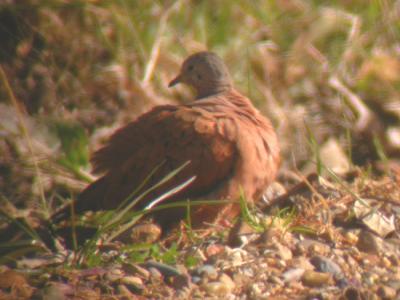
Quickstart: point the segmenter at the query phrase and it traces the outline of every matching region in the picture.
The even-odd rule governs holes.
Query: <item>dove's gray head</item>
[[[184,83],[194,88],[197,94],[197,99],[203,98],[229,90],[232,88],[232,82],[227,68],[221,58],[211,52],[204,51],[196,53],[188,57],[183,63],[179,75],[169,83],[169,87],[173,86],[179,83]]]

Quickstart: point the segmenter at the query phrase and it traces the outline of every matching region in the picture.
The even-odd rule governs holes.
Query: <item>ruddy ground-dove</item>
[[[76,213],[115,209],[136,189],[146,181],[137,194],[147,189],[189,160],[188,165],[172,179],[146,196],[136,205],[135,209],[141,209],[153,199],[194,176],[194,181],[177,193],[165,200],[164,204],[179,200],[218,200],[232,200],[232,203],[220,205],[207,205],[193,206],[191,212],[193,222],[198,225],[222,219],[231,219],[239,213],[240,209],[237,201],[242,193],[248,201],[257,201],[276,175],[280,159],[278,141],[271,123],[252,104],[250,100],[234,89],[227,69],[223,62],[216,54],[209,52],[199,52],[188,57],[181,67],[180,73],[168,86],[184,83],[194,88],[197,96],[194,102],[182,105],[164,105],[153,108],[113,134],[106,145],[95,152],[91,160],[95,173],[104,174],[85,189],[74,203]],[[175,223],[184,216],[185,209],[171,208],[157,212],[153,216],[156,222],[165,227]],[[69,217],[70,208],[64,208],[53,216],[54,222]],[[145,181],[152,171],[151,177]]]

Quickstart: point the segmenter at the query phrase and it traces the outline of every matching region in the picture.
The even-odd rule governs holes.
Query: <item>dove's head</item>
[[[211,52],[204,51],[196,53],[190,56],[183,62],[179,75],[169,83],[169,87],[173,86],[179,83],[183,83],[189,85],[196,91],[198,99],[214,95],[232,89],[232,82],[227,68],[221,58]]]

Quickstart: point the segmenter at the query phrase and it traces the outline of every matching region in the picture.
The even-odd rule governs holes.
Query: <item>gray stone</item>
[[[322,256],[315,256],[310,259],[310,261],[314,266],[317,271],[325,273],[329,273],[333,275],[336,278],[342,278],[343,276],[342,270],[341,270],[340,266],[330,259]]]
[[[370,232],[366,231],[361,231],[359,234],[359,238],[357,244],[357,248],[361,251],[369,253],[377,254],[377,255],[382,251],[383,245],[382,239],[378,237]]]

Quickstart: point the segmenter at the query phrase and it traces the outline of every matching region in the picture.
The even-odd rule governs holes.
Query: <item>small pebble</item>
[[[186,274],[180,274],[182,275],[168,277],[168,281],[167,279],[168,284],[174,288],[174,289],[179,290],[183,289],[189,286],[191,282],[191,277],[190,277]]]
[[[273,275],[269,277],[268,280],[269,282],[279,285],[283,286],[284,284],[284,282],[277,276]]]
[[[133,291],[143,290],[145,287],[141,278],[134,276],[126,276],[121,279],[121,283],[122,283],[128,287],[128,288],[133,289]]]
[[[149,270],[151,277],[157,280],[162,280],[163,276],[159,270],[153,267],[151,267],[147,270]]]
[[[281,246],[283,247],[279,249],[279,255],[282,259],[287,261],[288,260],[292,259],[293,255],[291,250],[287,247],[285,246]]]
[[[225,286],[229,291],[229,293],[232,292],[235,287],[235,283],[233,281],[230,276],[224,273],[219,277],[219,281],[225,285]]]
[[[400,291],[400,280],[390,280],[385,283],[385,284],[390,287],[396,290],[396,291]]]
[[[211,296],[217,296],[221,297],[225,296],[230,292],[229,288],[226,287],[224,283],[220,282],[210,282],[206,284],[205,283],[204,287],[207,293]]]
[[[377,291],[377,295],[382,299],[385,300],[394,299],[396,296],[396,290],[391,287],[387,286],[380,286]]]
[[[357,248],[361,251],[378,255],[382,250],[383,246],[382,243],[383,243],[381,239],[375,235],[368,231],[361,231],[359,234],[359,238],[357,244]]]
[[[200,267],[195,270],[194,274],[199,275],[204,278],[204,277],[210,280],[213,280],[217,279],[218,275],[218,273],[214,266],[207,264],[204,265]]]
[[[123,265],[123,270],[124,270],[126,274],[133,275],[137,275],[147,280],[150,278],[150,272],[146,269],[138,265],[134,264],[128,264],[128,263]]]
[[[363,283],[364,283],[369,286],[370,286],[374,285],[379,278],[380,277],[376,274],[368,272],[364,272],[362,275]]]
[[[60,299],[69,299],[67,298],[73,295],[74,295],[74,289],[72,285],[61,283],[56,282],[52,282],[45,286],[41,291],[41,296],[43,300]]]
[[[395,267],[399,266],[399,259],[396,255],[392,254],[388,257],[388,258],[393,266],[397,266]]]
[[[105,277],[108,281],[113,282],[114,282],[123,278],[125,274],[124,273],[121,269],[115,269],[117,268],[113,269],[112,269],[106,273]]]
[[[300,268],[293,268],[295,269],[290,269],[283,273],[282,276],[283,280],[286,282],[296,281],[300,280],[303,275],[305,271],[304,269]]]
[[[382,261],[383,267],[388,268],[388,269],[392,267],[391,261],[386,257],[383,257],[381,263]]]
[[[224,274],[221,274],[218,280],[219,281],[210,282],[205,284],[204,287],[208,294],[212,296],[226,297],[229,294],[233,291],[235,287],[235,283],[232,280],[227,274],[223,273]]]
[[[122,240],[127,243],[141,243],[150,244],[155,242],[160,238],[161,234],[161,229],[159,225],[148,223],[144,223],[146,224],[139,224],[128,230],[123,234],[123,238],[121,237]]]
[[[328,273],[325,273],[312,271],[306,270],[308,271],[305,271],[302,277],[302,283],[307,286],[314,287],[320,287],[325,285],[329,285],[333,283],[332,279],[332,275]]]
[[[349,231],[347,231],[344,235],[344,236],[348,243],[349,243],[353,245],[357,243],[359,238],[358,239],[358,235],[353,232]]]
[[[194,284],[199,284],[202,280],[203,279],[199,276],[194,275],[191,279]]]
[[[285,269],[287,265],[285,261],[281,259],[278,259],[276,262],[276,266],[283,269],[284,267]]]
[[[122,299],[134,299],[136,298],[134,294],[129,290],[129,288],[122,284],[119,284],[117,287],[118,294],[125,298]],[[55,298],[53,299],[57,299],[59,298]]]
[[[321,256],[315,256],[310,259],[310,261],[314,266],[317,271],[325,273],[329,273],[336,277],[337,278],[343,277],[342,271],[341,269],[335,262],[328,258]]]
[[[318,241],[317,241],[310,239],[306,239],[302,240],[302,241],[298,243],[306,248],[308,250],[306,251],[315,255],[325,255],[330,252],[330,247],[327,245]]]

